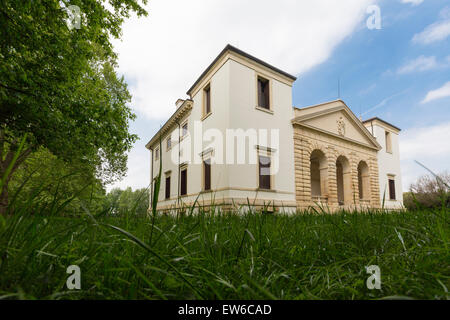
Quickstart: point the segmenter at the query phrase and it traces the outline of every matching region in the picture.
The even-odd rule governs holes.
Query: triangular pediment
[[[355,142],[375,149],[380,150],[381,147],[376,140],[358,119],[343,101],[340,100],[303,109],[298,109],[294,112],[296,116],[292,123],[330,134],[330,135]]]

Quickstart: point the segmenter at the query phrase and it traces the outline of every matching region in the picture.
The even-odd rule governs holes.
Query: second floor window
[[[265,79],[261,77],[258,77],[257,83],[258,97],[258,107],[259,107],[270,110],[270,91],[269,80]]]
[[[392,153],[392,148],[391,133],[387,131],[385,131],[385,138],[386,152],[391,153]]]
[[[182,127],[182,137],[185,137],[188,133],[188,123],[186,122]]]
[[[204,90],[204,114],[207,115],[210,113],[211,113],[211,92],[210,85],[208,85]]]
[[[171,141],[171,137],[170,136],[167,140],[167,150],[171,149],[171,143],[172,145]]]
[[[155,161],[158,161],[159,159],[160,154],[159,153],[159,147],[155,149]]]

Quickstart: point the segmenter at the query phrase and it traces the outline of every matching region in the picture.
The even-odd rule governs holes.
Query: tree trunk
[[[6,182],[0,194],[0,214],[2,215],[6,215],[8,207],[9,201],[9,195],[7,185],[7,183]]]

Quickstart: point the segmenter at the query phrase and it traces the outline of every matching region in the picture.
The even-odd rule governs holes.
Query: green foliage
[[[28,211],[32,214],[50,215],[54,214],[65,215],[79,215],[83,213],[83,206],[94,212],[99,212],[106,206],[105,192],[100,180],[95,177],[95,173],[92,168],[81,163],[72,162],[69,164],[55,156],[46,149],[41,147],[29,157],[17,171],[10,183],[11,197],[10,207],[12,212],[17,208],[22,209],[26,206]]]
[[[147,214],[149,206],[149,194],[148,189],[144,188],[133,191],[129,186],[127,189],[123,190],[117,188],[110,191],[106,196],[105,207],[112,215],[116,215],[123,216],[130,214],[141,216],[145,216]]]
[[[126,171],[127,153],[138,136],[129,133],[129,123],[135,116],[127,104],[131,98],[123,78],[119,78],[115,71],[117,58],[112,48],[111,39],[120,37],[122,21],[134,12],[139,16],[148,14],[137,0],[114,0],[104,1],[82,0],[44,0],[38,1],[26,0],[20,1],[0,0],[0,174],[3,175],[18,147],[18,140],[28,133],[27,148],[18,156],[17,165],[13,167],[12,174],[31,152],[43,146],[60,159],[70,162],[82,163],[95,168],[97,175],[105,181],[113,181],[123,176]],[[69,29],[66,23],[69,16],[62,6],[77,5],[81,11],[81,28]],[[0,207],[7,204],[7,190],[0,190]],[[143,5],[148,1],[142,0]]]

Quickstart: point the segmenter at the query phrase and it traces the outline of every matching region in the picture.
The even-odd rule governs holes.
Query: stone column
[[[376,157],[371,157],[368,164],[369,168],[370,180],[370,196],[367,198],[371,200],[370,201],[371,207],[375,208],[379,208],[381,207],[380,196],[379,173],[378,168],[378,161]]]
[[[334,156],[331,150],[330,151],[327,155],[328,167],[328,200],[328,204],[330,208],[330,209],[334,209],[338,207],[338,194],[337,187],[336,166],[336,157]]]
[[[352,187],[351,198],[351,204],[355,206],[359,206],[359,198],[358,177],[358,166],[357,157],[355,152],[352,152],[349,160],[351,167],[351,178],[352,184],[351,189]]]
[[[309,145],[309,142],[301,134],[301,129],[295,126],[294,131],[294,140],[295,172],[296,197],[297,207],[300,208],[304,208],[308,206],[310,202],[311,196],[310,173]]]

